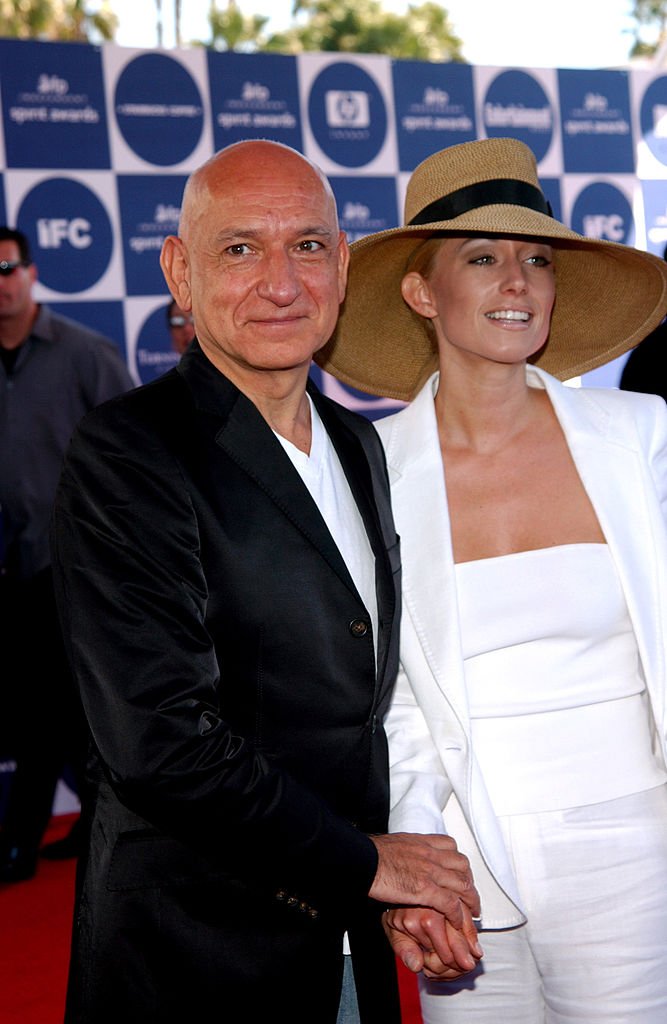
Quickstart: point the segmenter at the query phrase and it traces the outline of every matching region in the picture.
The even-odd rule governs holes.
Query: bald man
[[[346,1020],[398,1022],[399,1014],[393,952],[382,932],[381,914],[387,903],[431,904],[467,930],[457,954],[462,971],[473,965],[470,910],[479,910],[467,863],[447,837],[386,836],[388,795],[386,747],[382,724],[397,666],[399,554],[381,449],[371,423],[323,398],[307,379],[312,356],[331,336],[345,289],[348,255],[330,187],[318,170],[295,151],[271,142],[249,141],[224,149],[191,176],[184,194],[179,235],[165,240],[161,267],[179,308],[193,314],[198,334],[174,371],[87,416],[71,442],[59,490],[53,534],[55,572],[66,641],[89,724],[94,755],[96,796],[86,810],[91,845],[81,867],[66,1021],[90,1024],[191,1024],[210,1020],[323,1024]],[[418,966],[420,951],[408,938],[399,952]]]

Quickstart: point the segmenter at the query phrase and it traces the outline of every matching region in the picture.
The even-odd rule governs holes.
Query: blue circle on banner
[[[550,102],[540,83],[530,74],[520,71],[509,71],[498,74],[487,90],[482,109],[484,127],[488,137],[512,137],[524,142],[534,153],[538,164],[546,155],[553,139],[554,115]]]
[[[137,340],[135,361],[138,374],[142,384],[148,383],[174,367],[178,363],[180,358],[179,354],[172,349],[170,337],[166,319],[166,314],[169,302],[153,311],[145,320],[140,330]]]
[[[114,108],[118,127],[125,141],[136,154],[146,161],[159,166],[175,165],[188,158],[198,145],[202,134],[204,112],[201,94],[191,75],[178,61],[161,54],[144,54],[131,61],[120,75],[115,89]]]
[[[633,244],[634,230],[634,220],[631,206],[627,198],[617,187],[605,182],[596,182],[584,188],[575,201],[571,217],[571,225],[574,230],[590,238],[628,244]]]
[[[28,237],[33,255],[38,267],[40,282],[55,291],[70,294],[87,290],[103,276],[110,262],[113,244],[112,228],[106,209],[96,194],[80,182],[65,178],[51,178],[35,186],[23,199],[17,217],[17,225]]]
[[[378,155],[384,145],[387,129],[387,115],[385,103],[380,90],[371,76],[358,65],[347,62],[339,62],[329,65],[318,75],[312,86],[308,102],[308,112],[311,129],[319,146],[327,156],[341,166],[358,167],[368,164]]]
[[[642,135],[652,153],[662,164],[667,166],[667,76],[662,76],[651,82],[643,96],[640,111],[640,122]]]

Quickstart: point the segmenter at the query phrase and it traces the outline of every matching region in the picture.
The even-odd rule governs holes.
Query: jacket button
[[[349,624],[349,632],[355,637],[364,637],[369,632],[369,624],[366,620],[359,618],[352,620]]]

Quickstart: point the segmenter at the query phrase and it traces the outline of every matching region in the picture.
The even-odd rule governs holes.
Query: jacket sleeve
[[[646,454],[651,476],[662,511],[664,520],[667,525],[667,403],[659,397],[645,395],[641,397],[642,405],[642,415],[638,417],[643,449]]]
[[[444,834],[443,810],[451,794],[452,788],[435,745],[423,711],[418,702],[403,665],[399,669],[390,709],[385,722],[389,748],[390,770],[390,831],[395,832],[412,832],[424,834]]]

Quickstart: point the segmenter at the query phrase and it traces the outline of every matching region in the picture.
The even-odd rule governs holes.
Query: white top
[[[306,454],[278,433],[274,432],[313,498],[339,550],[371,620],[375,654],[377,658],[378,615],[375,575],[375,559],[362,518],[337,454],[309,395],[307,396],[310,406],[312,434],[310,453]]]
[[[654,787],[667,779],[664,769],[652,755],[645,685],[636,642],[618,575],[606,544],[572,544],[456,564],[456,579],[473,746],[496,814],[509,814],[558,809],[609,800]]]

